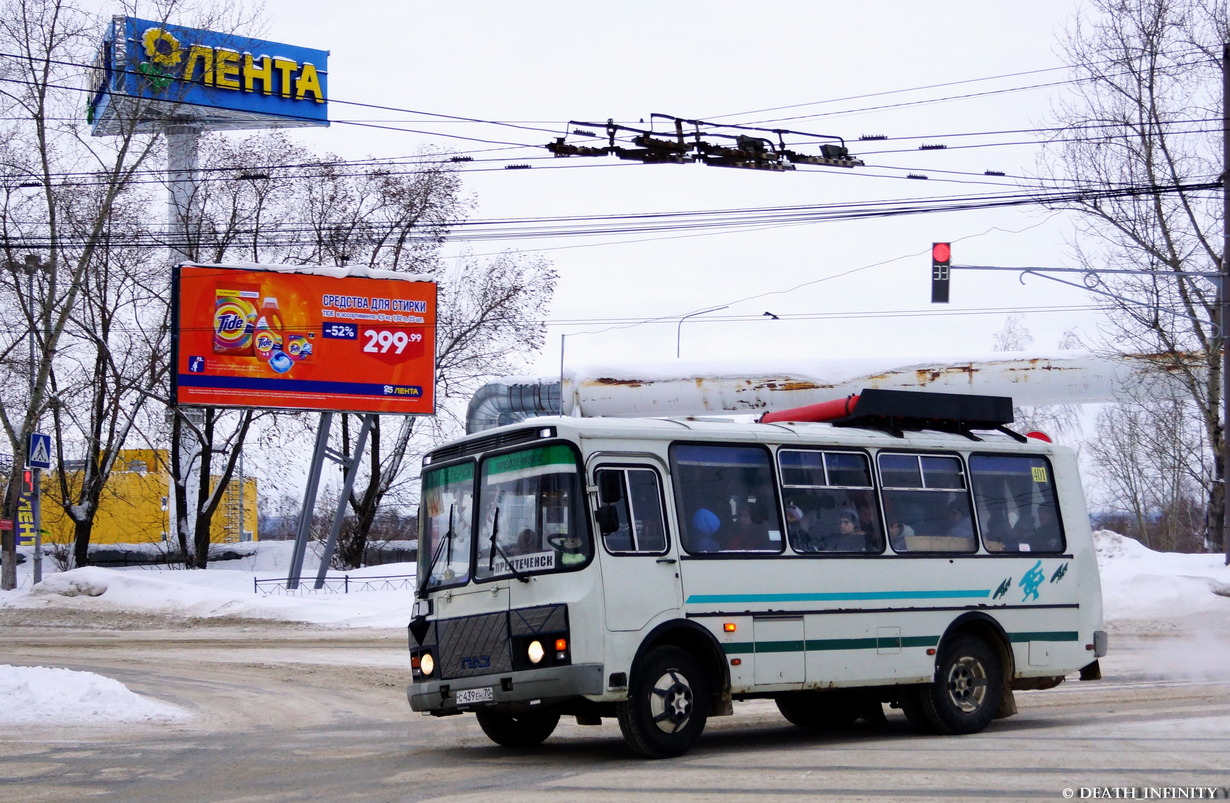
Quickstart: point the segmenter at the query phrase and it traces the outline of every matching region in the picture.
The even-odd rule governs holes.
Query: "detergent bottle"
[[[256,358],[265,362],[270,362],[279,354],[283,354],[284,342],[284,327],[277,297],[266,297],[263,300],[256,323],[254,334],[254,350]]]

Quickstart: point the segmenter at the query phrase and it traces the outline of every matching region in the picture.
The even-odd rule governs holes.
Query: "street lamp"
[[[682,324],[686,319],[709,313],[727,309],[729,305],[725,305],[706,309],[686,314],[680,318],[677,328],[677,339],[676,358],[680,358],[680,345]]]

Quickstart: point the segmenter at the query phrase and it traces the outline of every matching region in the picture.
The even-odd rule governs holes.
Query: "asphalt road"
[[[790,798],[849,800],[1056,800],[1191,795],[1230,797],[1230,668],[1184,658],[1191,645],[1176,638],[1115,636],[1102,682],[1069,682],[1054,690],[1017,694],[1021,713],[970,737],[939,737],[915,734],[896,711],[880,726],[861,724],[842,732],[813,732],[791,726],[765,700],[736,704],[736,716],[712,720],[696,749],[680,759],[648,762],[630,757],[614,722],[584,728],[566,720],[540,749],[512,752],[489,743],[470,716],[434,720],[411,712],[405,700],[405,639],[402,631],[347,631],[250,622],[142,623],[138,629],[110,630],[95,622],[0,621],[0,663],[57,666],[90,671],[117,679],[134,691],[190,709],[194,717],[173,725],[16,726],[0,732],[0,799],[7,801],[210,801],[587,800],[738,800]]]

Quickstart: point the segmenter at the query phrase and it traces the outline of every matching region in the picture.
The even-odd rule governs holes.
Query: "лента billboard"
[[[109,27],[90,78],[87,118],[95,135],[110,135],[123,132],[129,124],[141,129],[161,128],[171,121],[204,129],[237,129],[327,125],[327,51],[312,49],[244,36],[242,32],[225,33],[118,15]]]
[[[175,268],[173,307],[173,402],[180,405],[407,414],[434,413],[436,284],[424,278],[363,269],[277,268],[254,266],[182,265]]]

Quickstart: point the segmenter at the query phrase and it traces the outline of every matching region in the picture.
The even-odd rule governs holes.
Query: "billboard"
[[[176,123],[211,129],[236,129],[327,125],[327,51],[117,15],[112,21],[90,74],[87,119],[95,136],[120,134],[126,124],[138,120],[140,129],[158,129],[172,117]]]
[[[183,264],[174,269],[172,308],[172,401],[177,405],[402,414],[430,414],[434,412],[436,285],[426,277],[357,268],[312,268]]]

